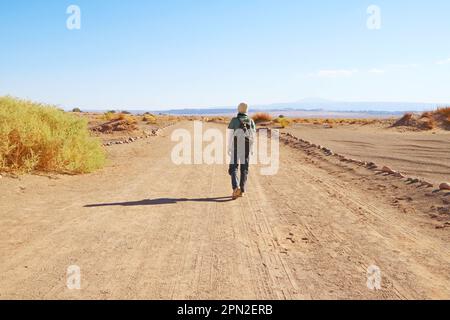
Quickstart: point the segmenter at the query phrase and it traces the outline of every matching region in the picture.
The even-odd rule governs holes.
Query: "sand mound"
[[[431,130],[436,128],[440,128],[446,130],[450,130],[450,107],[442,108],[432,112],[425,112],[422,114],[406,113],[403,117],[393,124],[393,127],[407,127],[412,128],[418,130]]]

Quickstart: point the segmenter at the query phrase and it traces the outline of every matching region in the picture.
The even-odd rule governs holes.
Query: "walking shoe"
[[[232,196],[233,200],[236,200],[239,196],[240,198],[240,195],[241,193],[239,188],[235,189],[234,190]]]

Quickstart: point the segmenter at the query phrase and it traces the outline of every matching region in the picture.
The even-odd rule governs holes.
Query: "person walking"
[[[229,174],[231,177],[231,181],[233,190],[232,197],[235,201],[238,197],[243,197],[246,191],[246,187],[249,171],[249,167],[250,155],[256,133],[256,127],[255,123],[248,115],[248,105],[242,102],[238,107],[238,115],[232,119],[228,127],[230,131],[230,137],[228,154],[230,155],[231,159],[229,166]],[[240,179],[238,179],[238,173],[240,167]]]

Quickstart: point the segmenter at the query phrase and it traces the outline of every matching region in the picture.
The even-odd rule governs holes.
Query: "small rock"
[[[366,164],[366,168],[367,167],[371,169],[373,169],[377,168],[377,166],[374,162],[370,162]]]
[[[450,183],[446,182],[445,183],[441,183],[439,187],[440,190],[450,190]]]
[[[428,188],[432,188],[434,185],[433,184],[426,181],[421,181],[420,184],[421,182],[421,186],[426,186]]]
[[[441,214],[450,214],[450,207],[440,207],[436,209],[438,210],[437,211]]]
[[[392,174],[396,172],[390,168],[386,166],[383,166],[382,171],[383,172]]]
[[[399,172],[395,172],[394,175],[395,177],[404,178],[406,177],[401,173]]]
[[[411,178],[410,182],[413,184],[421,182],[420,181],[420,180],[416,178]]]

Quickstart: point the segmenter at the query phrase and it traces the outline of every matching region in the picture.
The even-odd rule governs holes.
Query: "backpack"
[[[239,129],[241,130],[236,130],[240,133],[238,134],[243,134],[244,137],[246,142],[248,142],[251,144],[253,143],[254,137],[252,128],[252,124],[250,119],[246,117],[244,118],[240,117],[236,118],[240,121],[240,125]]]

